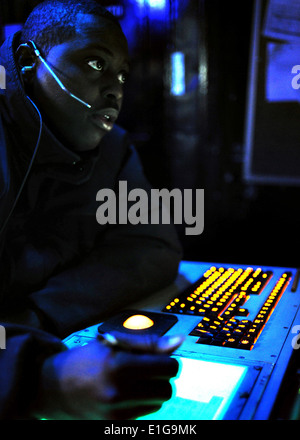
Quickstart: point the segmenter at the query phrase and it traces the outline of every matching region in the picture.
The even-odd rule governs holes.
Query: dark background
[[[129,130],[141,156],[148,177],[155,188],[205,188],[205,223],[204,232],[198,236],[189,237],[184,234],[184,228],[178,228],[186,259],[216,262],[289,266],[299,266],[299,187],[285,186],[275,183],[271,186],[246,183],[243,177],[243,165],[245,154],[244,139],[251,35],[254,1],[216,0],[165,0],[161,9],[153,7],[155,1],[117,0],[99,2],[105,6],[115,6],[125,33],[128,37],[132,61],[131,75],[119,124]],[[1,0],[0,11],[3,40],[5,25],[16,23],[22,24],[38,0]],[[175,51],[184,52],[186,59],[186,93],[181,96],[173,96],[170,91],[170,55]]]

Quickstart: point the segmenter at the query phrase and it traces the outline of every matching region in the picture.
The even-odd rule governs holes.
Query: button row
[[[198,282],[191,286],[181,295],[170,302],[163,310],[165,312],[181,314],[188,314],[198,316],[204,316],[211,315],[218,316],[226,313],[227,318],[234,316],[248,316],[248,309],[240,307],[248,300],[250,294],[259,294],[265,286],[272,275],[271,271],[264,272],[261,268],[254,270],[252,267],[245,269],[240,268],[236,269],[230,268],[226,269],[222,267],[217,269],[213,265],[202,277]]]
[[[290,281],[292,276],[291,272],[286,272],[279,279],[253,321],[244,319],[240,320],[233,318],[237,315],[235,308],[239,306],[238,301],[241,294],[237,296],[234,300],[222,315],[216,317],[212,315],[204,317],[200,323],[193,329],[190,335],[200,337],[196,342],[200,344],[219,345],[229,347],[251,350],[257,340],[280,298]]]

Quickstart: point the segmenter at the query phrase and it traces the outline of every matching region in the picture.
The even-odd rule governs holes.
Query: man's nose
[[[123,87],[122,85],[118,79],[110,78],[107,82],[102,88],[102,95],[107,99],[116,100],[114,101],[119,101],[123,99]]]

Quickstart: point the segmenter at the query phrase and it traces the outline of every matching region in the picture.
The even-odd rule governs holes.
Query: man
[[[131,302],[171,283],[176,275],[180,258],[180,249],[173,228],[168,225],[97,224],[95,215],[97,208],[96,194],[102,187],[117,191],[119,181],[127,181],[128,188],[142,188],[149,191],[150,186],[144,176],[137,155],[128,142],[127,135],[114,124],[121,108],[125,82],[129,68],[126,38],[116,20],[93,0],[51,0],[38,5],[30,15],[22,32],[12,36],[3,45],[0,52],[0,64],[6,68],[6,90],[1,91],[0,161],[1,263],[1,304],[0,323],[6,330],[6,350],[0,350],[0,414],[2,418],[37,417],[73,419],[134,418],[157,409],[171,394],[169,379],[177,373],[177,362],[168,355],[180,345],[180,338],[151,340],[119,337],[129,350],[114,350],[98,341],[73,350],[66,350],[60,340],[75,330],[103,320]]]

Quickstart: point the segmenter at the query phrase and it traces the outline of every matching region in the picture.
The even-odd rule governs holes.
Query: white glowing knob
[[[128,319],[127,318],[123,324],[124,327],[128,329],[135,330],[141,330],[149,328],[154,325],[154,323],[151,319],[146,316],[142,315],[132,315]]]

